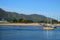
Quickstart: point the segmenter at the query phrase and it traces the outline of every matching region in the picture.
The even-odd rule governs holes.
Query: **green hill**
[[[17,13],[15,12],[10,12],[6,11],[1,8],[0,9],[0,20],[4,19],[5,20],[9,21],[10,22],[14,20],[15,19],[19,20],[20,19],[33,20],[31,21],[38,22],[43,21],[47,21],[47,18],[48,18],[49,22],[52,18],[49,18],[47,17],[42,15],[34,14],[29,15]],[[54,18],[54,20],[55,20],[55,19]]]

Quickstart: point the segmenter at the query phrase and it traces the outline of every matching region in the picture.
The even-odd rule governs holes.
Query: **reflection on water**
[[[60,40],[60,27],[58,27],[54,30],[49,30],[49,31],[41,29],[44,27],[36,26],[31,27],[33,26],[0,26],[0,39],[3,40]]]

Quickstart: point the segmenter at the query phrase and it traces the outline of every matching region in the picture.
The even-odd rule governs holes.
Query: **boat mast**
[[[52,26],[53,22],[52,20],[53,20],[51,15],[51,21],[50,19],[51,23]]]
[[[48,26],[48,12],[47,14],[47,28]]]
[[[50,19],[51,23],[51,26],[54,27],[53,24],[53,17],[52,19],[53,15],[52,13],[51,20]]]
[[[47,18],[47,26],[48,24],[48,16]]]

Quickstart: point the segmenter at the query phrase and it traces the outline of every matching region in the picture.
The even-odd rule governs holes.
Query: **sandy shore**
[[[1,25],[6,26],[42,26],[44,24],[34,23],[0,23],[0,27]],[[54,24],[54,26],[60,26],[60,24]],[[47,24],[45,25],[51,26],[51,24]]]
[[[10,25],[19,26],[42,26],[40,24],[36,23],[2,23],[4,24],[0,24],[1,25],[12,26]]]

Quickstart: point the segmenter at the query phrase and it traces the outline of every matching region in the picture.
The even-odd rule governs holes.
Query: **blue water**
[[[49,31],[41,29],[44,27],[38,26],[0,26],[0,40],[60,40],[60,27],[58,27],[54,30],[49,30]]]

